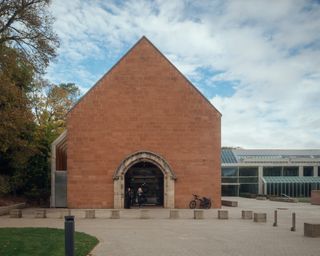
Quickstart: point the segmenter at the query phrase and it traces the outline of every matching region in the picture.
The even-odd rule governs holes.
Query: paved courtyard
[[[180,219],[174,220],[168,218],[170,210],[149,208],[151,219],[139,219],[140,209],[120,210],[121,219],[109,219],[110,210],[96,210],[97,219],[83,219],[84,210],[71,210],[76,217],[76,230],[88,233],[97,237],[101,243],[93,250],[92,255],[99,256],[134,256],[151,255],[156,256],[187,255],[216,255],[220,256],[229,255],[241,256],[260,255],[320,256],[320,238],[309,238],[303,236],[303,222],[320,223],[320,206],[311,205],[306,203],[288,203],[254,200],[256,199],[232,198],[240,203],[238,207],[222,207],[229,211],[229,220],[217,220],[217,209],[205,210],[205,220],[193,220],[193,210],[184,209],[180,211]],[[65,222],[60,218],[61,210],[57,209],[48,209],[48,219],[34,219],[33,209],[24,209],[22,219],[12,219],[7,216],[0,216],[0,227],[50,227],[63,228]],[[267,223],[255,223],[251,220],[241,220],[241,210],[250,210],[267,213]],[[297,232],[291,232],[291,215],[295,211],[297,218]],[[273,227],[273,212],[278,208],[278,227]]]

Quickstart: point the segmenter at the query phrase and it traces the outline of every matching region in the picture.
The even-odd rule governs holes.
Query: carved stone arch
[[[146,151],[140,151],[132,154],[128,156],[121,162],[119,166],[114,173],[113,177],[114,183],[114,208],[124,208],[124,188],[125,176],[126,172],[130,169],[130,167],[137,163],[142,162],[149,162],[155,165],[162,171],[164,179],[164,208],[174,208],[174,183],[176,179],[176,175],[170,166],[164,158],[152,152]]]

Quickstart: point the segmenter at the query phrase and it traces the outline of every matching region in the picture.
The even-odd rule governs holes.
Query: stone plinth
[[[44,209],[39,209],[35,210],[35,218],[46,218],[46,210]]]
[[[264,222],[264,224],[267,220],[267,214],[265,213],[254,213],[254,222]]]
[[[85,218],[88,219],[94,219],[95,217],[95,210],[85,210]]]
[[[179,217],[179,211],[174,209],[171,209],[170,212],[169,218],[172,219],[178,219]]]
[[[320,190],[312,190],[311,193],[311,204],[316,205],[320,205]]]
[[[228,219],[228,211],[226,210],[218,210],[218,219]]]
[[[22,210],[20,209],[14,209],[10,210],[10,218],[22,218]]]
[[[306,223],[304,223],[304,236],[309,237],[320,237],[320,224]]]
[[[204,211],[202,210],[194,210],[194,219],[204,219]]]
[[[224,206],[237,207],[238,207],[238,202],[236,201],[225,200],[221,200],[221,204]]]
[[[252,219],[253,217],[253,211],[246,210],[242,210],[242,219]]]
[[[109,218],[114,219],[120,219],[120,210],[111,210],[111,217]]]
[[[142,209],[140,212],[140,219],[149,219],[150,218],[149,211],[150,210]]]

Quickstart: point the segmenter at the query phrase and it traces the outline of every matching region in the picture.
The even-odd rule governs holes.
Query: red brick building
[[[221,115],[214,107],[168,60],[147,38],[143,37],[122,57],[120,61],[99,80],[79,101],[67,115],[67,130],[53,143],[52,162],[52,192],[51,203],[53,207],[88,208],[123,208],[125,189],[130,187],[135,191],[141,185],[145,193],[147,204],[160,205],[166,208],[187,208],[193,194],[211,197],[214,207],[220,207],[221,186],[220,181]]]

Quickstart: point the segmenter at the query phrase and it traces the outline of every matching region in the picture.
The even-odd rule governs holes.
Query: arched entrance
[[[143,191],[143,204],[151,206],[163,206],[164,192],[164,176],[162,172],[155,164],[148,162],[141,161],[135,164],[128,169],[125,175],[125,189],[124,193],[130,187],[134,194],[133,201],[134,206],[137,202],[136,200],[137,196],[137,191],[140,186]]]
[[[114,208],[124,208],[124,193],[126,188],[130,182],[133,182],[133,186],[137,186],[144,178],[148,183],[150,187],[150,184],[155,191],[158,186],[158,188],[162,187],[163,191],[160,196],[160,203],[165,208],[174,208],[174,182],[176,177],[172,169],[164,158],[154,153],[153,152],[142,152],[137,152],[125,158],[115,172],[113,177],[114,183]],[[155,197],[156,192],[149,193],[149,202],[156,200]],[[148,180],[148,174],[150,174],[150,180]],[[135,179],[137,179],[135,184]]]

